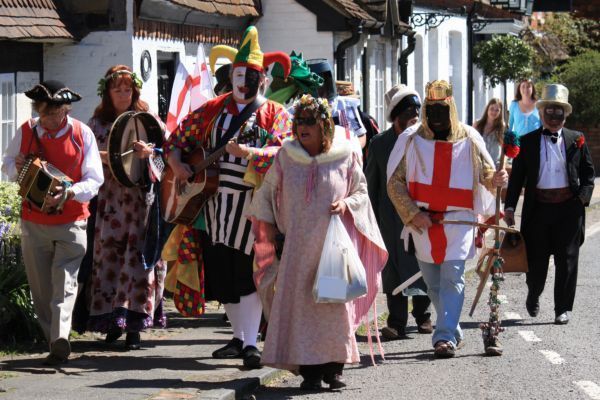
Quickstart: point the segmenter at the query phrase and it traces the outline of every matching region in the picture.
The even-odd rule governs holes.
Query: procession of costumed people
[[[36,313],[50,349],[44,363],[55,367],[68,361],[70,353],[69,330],[102,332],[108,346],[124,336],[127,351],[142,348],[141,331],[166,326],[163,291],[171,292],[177,311],[186,317],[202,317],[209,300],[223,305],[232,329],[230,340],[211,354],[214,359],[239,359],[248,370],[270,365],[301,375],[303,390],[340,389],[347,385],[342,378],[344,365],[360,363],[356,332],[365,323],[371,358],[375,364],[371,327],[381,354],[375,297],[383,285],[389,314],[381,335],[389,341],[408,337],[409,296],[418,334],[430,335],[434,358],[452,358],[465,342],[460,322],[465,296],[465,265],[485,243],[484,229],[496,232],[494,248],[482,250],[478,273],[481,280],[471,314],[488,279],[492,277],[489,320],[481,324],[486,355],[501,355],[498,293],[504,274],[500,230],[517,234],[514,216],[521,192],[525,188],[521,228],[528,255],[523,257],[528,293],[524,304],[531,317],[539,315],[550,255],[554,255],[557,273],[554,291],[555,324],[569,324],[575,295],[579,249],[584,240],[585,212],[594,188],[594,167],[584,134],[563,127],[572,110],[565,85],[546,84],[539,100],[531,80],[520,81],[505,124],[502,101],[491,98],[473,128],[460,121],[451,83],[437,79],[426,84],[423,97],[405,85],[395,85],[384,94],[384,116],[390,127],[380,133],[376,121],[360,109],[361,100],[351,81],[334,81],[333,69],[326,58],[305,60],[301,51],[262,53],[256,27],[250,26],[243,32],[238,49],[218,44],[210,50],[209,63],[217,81],[214,97],[189,113],[171,133],[141,97],[142,82],[130,66],[120,64],[110,67],[97,84],[100,101],[87,125],[69,116],[71,105],[82,97],[57,80],[46,80],[26,92],[39,116],[25,122],[9,144],[1,166],[4,174],[20,184],[31,178],[33,168],[57,171],[59,183],[40,195],[22,187],[22,253]],[[505,227],[500,226],[502,189],[506,190]],[[510,178],[504,166],[505,158],[514,158]],[[266,336],[262,350],[257,342],[259,330]],[[431,320],[430,303],[435,311],[436,321]],[[230,61],[217,69],[219,59]]]

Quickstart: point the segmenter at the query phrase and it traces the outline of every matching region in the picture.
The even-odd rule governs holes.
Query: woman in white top
[[[503,104],[501,100],[497,98],[491,98],[487,104],[481,118],[475,122],[474,127],[482,136],[488,151],[497,166],[499,162],[503,140],[503,135],[506,127],[503,110]]]

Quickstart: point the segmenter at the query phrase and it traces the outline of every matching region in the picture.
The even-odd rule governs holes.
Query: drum
[[[150,182],[148,171],[148,160],[138,158],[133,150],[133,143],[137,141],[143,141],[147,143],[152,143],[156,147],[161,147],[163,143],[163,139],[164,135],[162,127],[152,114],[145,112],[140,112],[128,111],[119,116],[114,123],[110,131],[108,138],[108,164],[112,174],[116,180],[124,186],[129,187],[140,187],[147,186]]]

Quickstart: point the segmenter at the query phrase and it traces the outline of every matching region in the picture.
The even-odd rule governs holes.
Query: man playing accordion
[[[71,316],[77,293],[77,274],[86,250],[86,225],[89,214],[88,201],[96,194],[103,181],[102,166],[95,138],[88,126],[68,116],[72,102],[81,100],[81,96],[67,88],[63,83],[56,81],[47,81],[35,86],[24,94],[33,100],[33,108],[39,114],[39,118],[28,120],[20,127],[8,148],[3,160],[2,171],[12,180],[22,182],[31,167],[30,158],[38,158],[50,164],[68,178],[70,184],[60,184],[49,189],[42,199],[44,206],[39,208],[40,203],[27,200],[27,188],[22,187],[20,192],[24,197],[21,214],[21,239],[23,258],[37,316],[50,347],[50,353],[43,363],[47,365],[58,365],[67,361],[70,353],[69,335],[71,327]]]

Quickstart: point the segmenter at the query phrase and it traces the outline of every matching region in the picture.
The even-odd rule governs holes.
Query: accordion
[[[47,194],[54,195],[57,190],[56,186],[62,186],[64,190],[73,184],[73,180],[63,173],[51,164],[36,157],[28,157],[18,176],[17,181],[19,188],[18,194],[32,205],[43,212],[50,213],[58,211],[62,208],[62,204],[55,208],[49,208],[45,201]]]

